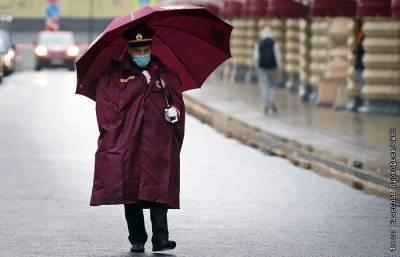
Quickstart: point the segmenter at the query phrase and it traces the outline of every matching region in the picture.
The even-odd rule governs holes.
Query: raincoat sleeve
[[[96,113],[99,130],[100,134],[101,139],[109,129],[110,130],[116,127],[118,122],[118,101],[114,91],[112,87],[111,75],[111,70],[106,70],[100,78],[99,78],[96,89]]]
[[[174,74],[171,79],[173,83],[169,84],[173,86],[171,86],[171,92],[170,96],[171,96],[172,103],[178,110],[178,121],[175,125],[175,133],[177,140],[178,143],[179,141],[179,153],[181,150],[185,132],[185,108],[182,91],[182,84],[178,74]]]

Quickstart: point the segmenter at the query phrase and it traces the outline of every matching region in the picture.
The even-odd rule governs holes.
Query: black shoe
[[[166,250],[173,249],[176,247],[176,243],[175,241],[165,240],[161,240],[161,241],[154,243],[156,242],[153,242],[153,246],[152,251],[162,251]]]
[[[144,244],[139,242],[137,243],[133,243],[131,248],[130,251],[133,252],[144,252]]]

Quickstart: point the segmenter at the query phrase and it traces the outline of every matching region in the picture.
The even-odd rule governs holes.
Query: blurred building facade
[[[76,0],[58,0],[61,12],[60,29],[101,31],[113,17],[123,15],[144,5],[164,5],[188,3],[206,7],[212,12],[234,26],[231,39],[232,58],[221,67],[220,72],[221,78],[234,82],[253,82],[257,80],[252,57],[253,47],[259,39],[259,31],[266,26],[271,26],[275,38],[280,44],[284,59],[285,79],[281,85],[299,96],[302,100],[337,109],[343,109],[355,98],[365,98],[364,112],[400,114],[400,0],[242,0],[90,0],[86,1]],[[0,0],[0,15],[12,15],[14,18],[10,26],[12,30],[37,30],[43,28],[45,10],[48,0]],[[356,56],[356,42],[360,23],[366,39],[362,43],[365,50],[363,61],[365,68],[363,74],[365,85],[360,88],[354,67]]]
[[[232,59],[225,64],[221,73],[222,78],[235,82],[252,82],[256,79],[252,57],[252,50],[258,39],[259,31],[265,26],[271,26],[275,38],[280,44],[283,55],[286,78],[282,85],[298,95],[305,101],[309,101],[318,105],[330,107],[340,110],[348,108],[349,104],[357,98],[363,98],[364,104],[360,112],[373,113],[400,114],[400,0],[275,0],[252,0],[198,1],[167,1],[171,4],[187,3],[198,4],[206,7],[234,26],[231,43]],[[362,43],[365,53],[363,59],[364,69],[362,76],[365,82],[361,88],[355,69],[357,37],[361,29],[366,38]]]
[[[62,11],[62,17],[69,18],[87,18],[93,7],[93,18],[112,18],[123,15],[132,10],[140,8],[141,3],[147,3],[150,5],[154,5],[159,4],[157,0],[142,1],[138,0],[84,0],[86,1],[78,0],[61,0],[55,1],[51,1],[59,4]],[[0,0],[0,14],[13,14],[15,18],[42,18],[49,0]]]
[[[146,5],[155,6],[161,2],[157,0],[73,0],[0,0],[0,16],[5,16],[12,15],[13,19],[12,30],[37,30],[43,28],[44,19],[47,6],[49,2],[55,2],[59,5],[61,13],[60,16],[60,29],[79,30],[85,31],[93,25],[95,30],[101,30],[115,17],[127,14],[131,11],[139,9],[141,6]],[[95,21],[92,25],[88,23],[89,19]]]

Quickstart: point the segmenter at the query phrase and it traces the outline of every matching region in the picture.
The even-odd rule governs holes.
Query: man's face
[[[133,56],[141,56],[150,55],[151,53],[151,45],[138,46],[134,46],[134,47],[128,45],[128,53]]]

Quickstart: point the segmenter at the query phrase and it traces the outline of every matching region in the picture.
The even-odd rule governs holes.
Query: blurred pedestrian
[[[100,133],[95,160],[95,173],[91,201],[91,205],[118,204],[124,204],[125,216],[129,233],[128,239],[132,245],[131,252],[144,252],[144,246],[148,238],[145,227],[143,209],[150,209],[150,216],[152,224],[152,251],[159,251],[176,248],[176,242],[169,240],[167,213],[170,208],[179,209],[180,173],[180,152],[184,135],[184,103],[180,87],[180,77],[167,67],[163,63],[158,57],[152,54],[152,38],[155,32],[152,27],[142,23],[124,31],[123,40],[127,47],[112,63],[105,71],[98,80],[96,93],[96,111]]]
[[[283,74],[282,67],[282,60],[279,45],[273,38],[271,29],[269,27],[265,27],[260,33],[260,41],[255,45],[253,53],[254,61],[257,71],[258,83],[261,93],[263,105],[263,111],[265,114],[272,113],[276,113],[277,111],[275,100],[276,98],[278,83],[280,79],[282,79]]]
[[[363,59],[365,51],[363,45],[363,43],[365,36],[360,23],[359,27],[360,26],[355,39],[355,49],[353,53],[355,56],[355,61],[354,68],[357,80],[357,82],[359,86],[360,95],[355,96],[354,98],[347,107],[348,110],[353,111],[359,111],[362,107],[363,106],[365,101],[362,97],[362,91],[365,84],[365,80],[363,74],[364,70],[364,66]]]

